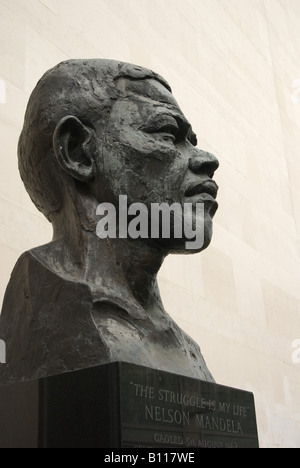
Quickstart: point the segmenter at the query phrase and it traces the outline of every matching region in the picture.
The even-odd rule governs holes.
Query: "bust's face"
[[[212,234],[212,220],[218,206],[216,201],[217,185],[212,180],[213,175],[219,164],[215,157],[196,148],[197,141],[190,124],[184,116],[172,94],[160,83],[154,80],[128,80],[124,79],[117,84],[125,93],[125,98],[117,100],[114,104],[109,118],[106,122],[104,129],[99,130],[99,144],[102,156],[97,163],[97,176],[94,186],[99,202],[109,202],[118,207],[119,195],[127,195],[129,205],[138,202],[145,204],[150,211],[151,203],[166,204],[180,203],[182,207],[187,203],[204,203],[204,218],[198,221],[204,223],[204,244],[200,251],[210,243]],[[184,251],[186,238],[180,239],[163,239],[157,240],[166,251]]]

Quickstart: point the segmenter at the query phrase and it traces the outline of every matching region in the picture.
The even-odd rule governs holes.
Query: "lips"
[[[217,198],[218,189],[218,185],[213,181],[211,180],[206,180],[208,181],[200,182],[202,183],[196,182],[194,183],[189,186],[185,194],[185,197],[190,198],[199,195],[205,194],[209,195],[215,199]]]

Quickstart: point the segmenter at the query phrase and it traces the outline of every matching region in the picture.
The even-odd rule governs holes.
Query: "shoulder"
[[[4,305],[9,294],[10,296],[13,292],[14,297],[18,295],[17,293],[21,288],[24,289],[28,283],[28,275],[29,267],[33,259],[29,251],[21,255],[21,256],[16,263],[12,271],[4,299]]]
[[[26,252],[20,256],[11,274],[10,280],[7,287],[4,299],[2,313],[8,308],[10,311],[22,309],[30,304],[30,308],[38,304],[38,308],[44,308],[55,300],[56,304],[61,298],[60,290],[64,292],[63,295],[72,302],[79,301],[84,297],[88,302],[92,303],[90,288],[85,284],[76,281],[64,274],[63,270],[59,271],[53,268],[43,260],[40,247]]]
[[[37,268],[46,270],[48,269],[46,265],[41,261],[40,260],[38,256],[36,255],[37,249],[33,249],[28,251],[27,251],[20,256],[15,265],[12,271],[11,276],[11,281],[12,279],[16,280],[20,275],[28,275],[29,269],[31,267],[37,267]]]

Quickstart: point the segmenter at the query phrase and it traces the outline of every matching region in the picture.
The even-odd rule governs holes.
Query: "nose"
[[[213,154],[199,150],[198,149],[195,156],[189,160],[189,169],[196,174],[207,175],[211,178],[213,178],[215,172],[219,166],[219,162],[217,158]]]

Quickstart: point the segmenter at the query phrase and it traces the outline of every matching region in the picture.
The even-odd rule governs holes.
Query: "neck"
[[[99,239],[96,234],[96,221],[87,223],[87,219],[79,221],[76,215],[70,216],[68,210],[68,217],[61,215],[54,222],[54,242],[59,246],[60,260],[68,274],[75,275],[77,280],[89,285],[96,300],[104,297],[113,299],[138,309],[162,311],[163,307],[160,296],[157,281],[157,274],[165,257],[165,253],[158,246],[148,243],[141,239],[134,240],[130,239]]]

